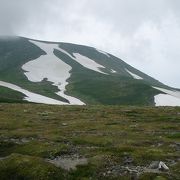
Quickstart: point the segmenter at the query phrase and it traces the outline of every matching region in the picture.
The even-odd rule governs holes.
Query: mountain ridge
[[[173,100],[179,101],[180,96],[178,90],[165,85],[157,80],[134,68],[122,60],[110,54],[92,47],[70,43],[60,42],[50,42],[31,39],[23,37],[17,37],[12,40],[11,38],[0,39],[0,81],[6,83],[18,86],[18,89],[23,89],[33,93],[53,99],[61,104],[81,105],[88,104],[105,104],[114,105],[118,104],[125,105],[155,105],[158,94],[167,94],[173,98],[178,98]],[[5,102],[12,99],[2,100],[7,98],[4,97],[4,90],[2,90],[3,83],[0,83],[0,100]],[[25,95],[22,101],[27,100],[27,93],[22,93]],[[36,103],[45,103],[39,101]],[[16,101],[20,101],[19,97]],[[178,95],[174,97],[175,94],[179,94]]]

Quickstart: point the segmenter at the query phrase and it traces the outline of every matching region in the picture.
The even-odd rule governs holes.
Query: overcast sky
[[[17,35],[44,40],[69,42],[74,43],[89,45],[111,53],[117,56],[138,69],[148,74],[166,84],[171,86],[180,88],[180,4],[180,0],[0,0],[0,35]]]

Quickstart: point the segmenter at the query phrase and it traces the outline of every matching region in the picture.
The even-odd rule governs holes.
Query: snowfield
[[[180,98],[180,91],[171,90],[163,89],[165,88],[154,87],[154,86],[152,87],[163,92],[170,95],[175,97]]]
[[[41,42],[30,40],[29,41],[37,46],[47,53],[45,54],[47,55],[42,55],[38,58],[34,60],[28,62],[22,66],[22,69],[27,72],[24,73],[28,79],[29,80],[33,82],[41,82],[45,77],[48,81],[53,82],[53,85],[58,87],[59,91],[56,94],[68,100],[70,105],[84,105],[84,103],[78,99],[74,97],[66,95],[65,93],[66,89],[65,88],[68,83],[67,80],[70,76],[70,73],[69,73],[72,68],[68,64],[64,63],[61,59],[57,58],[54,54],[54,49],[59,49],[58,44],[49,44]]]
[[[159,94],[154,97],[155,105],[156,106],[180,106],[180,99],[167,94]]]
[[[96,48],[95,49],[95,50],[102,54],[106,55],[109,59],[110,57],[111,56],[107,53],[103,51]]]
[[[89,58],[78,53],[73,53],[73,56],[66,51],[61,48],[57,49],[59,50],[69,56],[69,57],[77,62],[86,68],[90,69],[97,72],[104,74],[108,74],[100,70],[100,68],[104,68],[105,70],[105,67],[95,62],[94,60],[90,59]]]
[[[50,98],[47,97],[39,94],[33,93],[18,86],[13,84],[2,81],[0,81],[0,86],[6,87],[13,90],[20,92],[27,96],[28,97],[26,97],[22,100],[25,100],[31,102],[38,103],[49,104],[64,105],[68,105],[67,103],[63,102]]]
[[[117,71],[116,71],[112,69],[111,68],[111,73],[117,73]]]
[[[94,71],[104,74],[107,74],[103,72],[99,69],[101,68],[104,68],[105,70],[105,67],[97,63],[91,59],[89,59],[89,58],[78,53],[73,53],[74,57],[75,56],[74,60],[75,60],[80,64],[85,67]]]
[[[162,92],[167,93],[165,94],[159,94],[154,97],[155,105],[158,106],[180,106],[180,92],[178,91],[168,90],[163,88],[155,87],[153,85],[153,89],[154,88],[161,91]]]
[[[142,80],[143,78],[133,73],[127,69],[124,69],[135,79],[137,79]]]

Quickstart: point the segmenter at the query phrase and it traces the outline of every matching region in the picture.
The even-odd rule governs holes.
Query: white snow
[[[72,59],[74,59],[74,57],[69,53],[63,49],[59,47],[58,50],[59,50],[70,57]]]
[[[169,166],[168,168],[167,166],[164,162],[160,161],[158,167],[158,169],[169,170]]]
[[[155,87],[153,85],[153,88],[160,90],[162,92],[167,93],[165,94],[159,94],[155,96],[154,95],[155,105],[158,106],[180,106],[180,92],[178,91],[168,90],[163,88]]]
[[[105,67],[97,63],[93,60],[89,58],[78,53],[73,53],[73,56],[66,51],[61,48],[57,49],[59,50],[69,56],[69,57],[77,62],[86,68],[90,69],[97,72],[104,74],[108,74],[103,72],[98,68],[105,68]]]
[[[103,72],[98,68],[105,68],[105,67],[95,62],[94,60],[90,59],[89,58],[78,53],[73,53],[73,54],[75,57],[74,61],[75,60],[83,66],[94,71],[104,74],[107,74]]]
[[[116,73],[118,72],[112,69],[111,70],[112,73]]]
[[[153,88],[157,89],[167,94],[171,95],[175,97],[180,98],[180,91],[170,90],[162,88],[156,87],[153,86]]]
[[[40,103],[47,104],[52,104],[65,105],[68,103],[63,102],[50,98],[47,97],[39,94],[33,93],[18,86],[13,84],[2,81],[0,81],[0,86],[6,87],[13,90],[20,92],[27,96],[27,97],[24,98],[24,100],[26,100],[30,102]]]
[[[135,79],[137,79],[142,80],[143,78],[133,73],[127,69],[124,69]]]
[[[68,100],[71,105],[84,105],[84,103],[78,99],[74,97],[66,95],[65,92],[65,88],[68,83],[67,80],[70,76],[69,70],[73,69],[69,65],[65,63],[54,55],[54,49],[59,49],[58,44],[52,44],[34,41],[32,40],[28,40],[46,52],[46,55],[42,55],[38,58],[34,60],[28,62],[22,66],[22,69],[26,71],[24,74],[25,74],[28,79],[29,80],[33,82],[40,82],[44,79],[47,78],[48,81],[53,82],[53,85],[58,87],[60,91],[56,93],[58,95]]]
[[[96,51],[99,51],[97,52],[101,53],[107,56],[108,57],[110,57],[109,54],[103,51],[96,48],[95,47]]]
[[[154,97],[155,105],[158,106],[180,106],[180,99],[167,94],[159,94],[155,96]]]

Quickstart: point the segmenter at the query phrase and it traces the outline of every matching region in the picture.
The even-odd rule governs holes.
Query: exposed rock
[[[62,123],[62,126],[67,126],[67,123]]]
[[[139,176],[144,173],[154,173],[158,174],[167,173],[166,171],[170,170],[169,169],[165,163],[161,161],[154,161],[148,166],[150,167],[142,166],[135,166],[131,164],[124,165],[125,166],[119,165],[115,165],[111,167],[107,168],[106,172],[103,173],[103,176],[108,176],[108,177],[113,175],[114,176],[123,176],[130,175],[132,179],[138,179]],[[131,160],[132,160],[132,158],[128,158],[130,157],[126,158],[126,159],[128,163],[130,159]],[[130,162],[131,163],[131,161]]]
[[[125,157],[124,159],[124,163],[125,165],[132,164],[133,160],[133,158],[131,157]]]
[[[31,141],[32,139],[31,140],[26,138],[22,138],[21,141],[23,143],[27,143]]]
[[[169,168],[164,162],[160,161],[158,167],[158,169],[164,171],[168,171],[169,169]]]
[[[157,147],[159,147],[163,145],[163,143],[159,142],[157,145]]]
[[[180,146],[180,142],[176,142],[174,143],[178,146]]]
[[[154,161],[149,165],[149,169],[158,169],[159,165],[159,161]]]
[[[54,164],[55,166],[60,167],[64,169],[69,171],[69,170],[73,169],[71,170],[75,170],[77,165],[84,165],[88,164],[88,162],[86,158],[81,157],[78,155],[68,156],[69,155],[65,156],[59,156],[54,159],[50,160],[52,159],[47,159],[48,162]]]
[[[134,124],[129,126],[131,128],[137,128],[138,126],[138,124]]]
[[[0,157],[0,161],[8,158],[6,157]]]
[[[180,151],[180,143],[176,142],[174,142],[174,143],[169,145],[169,147],[173,148],[177,151]]]
[[[143,171],[143,167],[137,166],[127,166],[115,165],[117,166],[113,166],[107,169],[107,170],[104,174],[103,172],[103,176],[112,176],[110,175],[117,176],[125,176],[129,174],[130,175],[134,178],[136,179]]]
[[[150,164],[148,169],[154,169],[162,171],[168,171],[169,169],[165,163],[161,161],[154,161]]]
[[[27,143],[33,140],[35,138],[32,137],[28,137],[30,138],[20,138],[22,139],[18,138],[12,138],[4,139],[4,142],[11,142],[17,144],[22,144]]]

